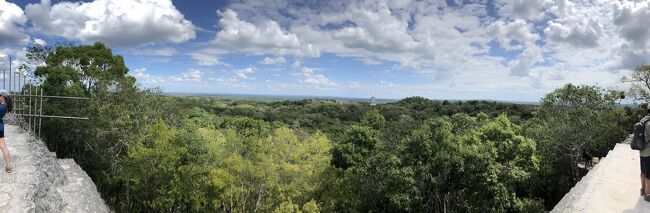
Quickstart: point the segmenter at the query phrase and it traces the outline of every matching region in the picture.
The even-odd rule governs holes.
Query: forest
[[[28,49],[27,56],[34,67],[34,75],[42,80],[38,86],[48,95],[60,95],[90,97],[88,102],[46,98],[44,115],[89,116],[90,120],[43,119],[42,138],[59,158],[74,158],[92,178],[105,201],[117,212],[548,212],[586,172],[577,165],[594,157],[602,157],[629,134],[633,124],[645,115],[645,106],[623,106],[620,101],[631,98],[644,99],[649,88],[635,86],[629,91],[616,91],[589,85],[564,85],[547,94],[535,106],[489,101],[442,101],[410,96],[397,102],[374,106],[361,102],[343,103],[322,99],[264,102],[164,95],[159,89],[139,88],[122,59],[101,42],[91,45],[71,45],[42,46],[35,44]],[[625,81],[642,83],[650,73],[650,66],[641,66]]]

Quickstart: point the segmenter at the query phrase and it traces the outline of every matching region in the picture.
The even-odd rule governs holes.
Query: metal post
[[[12,69],[12,59],[10,55],[9,57],[9,84],[7,90],[8,88],[10,93],[11,93],[11,89],[12,81],[11,83]]]
[[[22,78],[23,74],[21,73],[22,74],[18,75],[18,86],[21,88],[18,88],[18,93],[21,93],[19,94],[24,95],[24,91],[22,85],[23,85],[21,81],[25,81]],[[25,112],[26,111],[22,108],[25,107],[25,98],[21,96],[20,99],[20,112],[21,114]]]
[[[35,136],[36,134],[36,117],[34,117],[33,128],[33,132]],[[35,101],[35,106],[34,110],[35,110],[34,114],[36,115],[37,114],[36,109],[37,111],[38,101],[38,97],[36,97],[34,103]],[[35,87],[35,94],[39,95],[38,94],[38,87]]]
[[[21,91],[18,91],[17,94],[19,94],[15,97],[14,97],[16,101],[15,102],[15,107],[14,105],[16,117],[21,123],[20,118],[23,117],[18,115],[21,114],[22,109],[21,108],[21,98],[23,97],[20,97],[21,93]]]
[[[11,68],[9,71],[9,82],[10,82],[9,86],[8,91],[11,95],[15,95],[16,94],[14,89],[15,83],[15,74],[13,70]],[[15,112],[14,113],[15,115]]]
[[[25,110],[23,109],[25,105],[24,101],[24,97],[21,96],[24,95],[24,88],[21,86],[19,92],[22,95],[18,98],[20,98],[20,109],[19,113],[23,115]],[[19,84],[22,85],[23,84],[20,84],[22,78],[23,83],[24,81],[24,77],[21,76],[23,75],[19,75]],[[20,116],[21,120],[23,120],[23,116]],[[23,122],[25,121],[20,121]]]
[[[17,93],[16,92],[16,88],[15,90],[17,82],[16,75],[17,75],[15,71],[11,71],[11,82],[12,80],[11,87],[11,94]]]
[[[17,97],[15,102],[14,100],[15,105],[14,103],[14,107],[15,109],[18,105],[18,100]],[[14,77],[12,78],[14,82],[17,82],[16,79],[17,81],[16,77],[17,77],[16,73],[14,73]],[[18,90],[14,90],[13,94],[18,94]],[[19,86],[17,85],[15,86],[13,87],[16,88]],[[15,110],[14,113],[15,114],[16,114]]]
[[[30,116],[28,117],[28,121],[27,126],[28,124],[28,131],[30,127],[31,129],[31,123],[32,107],[32,97],[31,99],[32,91],[32,87],[31,82],[30,80],[29,91],[29,96],[30,94],[28,105],[29,103],[29,111],[28,111]]]
[[[39,138],[41,137],[41,133],[42,119],[42,115],[43,99],[43,88],[41,88],[40,93],[41,91],[40,96],[41,94],[40,101],[39,118],[39,123],[38,127],[39,125],[38,134]]]

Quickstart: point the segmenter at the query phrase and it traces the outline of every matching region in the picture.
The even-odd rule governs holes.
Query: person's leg
[[[642,169],[641,173],[644,174],[645,178],[642,180],[644,183],[643,189],[645,190],[645,195],[644,200],[649,201],[650,201],[650,180],[648,176],[650,176],[650,157],[641,157],[641,165]]]
[[[646,178],[645,177],[644,183],[645,181],[645,192],[646,196],[650,196],[650,179]]]
[[[646,178],[644,174],[642,172],[640,176],[641,182],[641,189],[644,190],[645,188],[645,180]]]
[[[645,158],[644,157],[640,157],[640,167],[641,173],[640,171],[641,189],[641,195],[645,195],[645,179],[647,178],[645,174],[646,172]]]
[[[9,170],[11,169],[11,159],[9,151],[7,147],[6,146],[4,138],[0,138],[0,150],[2,151],[5,163],[5,168]]]

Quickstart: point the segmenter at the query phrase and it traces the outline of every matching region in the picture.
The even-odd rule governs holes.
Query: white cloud
[[[130,46],[161,42],[167,42],[178,43],[195,38],[195,28],[174,6],[171,0],[150,0],[132,1],[110,0],[97,0],[90,2],[60,2],[52,5],[50,0],[42,0],[41,3],[27,5],[25,11],[26,15],[33,23],[34,29],[45,34],[61,36],[69,39],[80,40],[86,42],[102,41],[111,45],[122,46]]]
[[[543,56],[541,50],[538,46],[534,45],[528,45],[519,56],[517,60],[513,61],[510,68],[512,75],[517,76],[528,76],[529,74],[528,72],[530,68],[532,68],[537,62],[541,62],[543,60]]]
[[[197,83],[202,82],[202,79],[205,74],[205,73],[199,70],[195,69],[190,69],[180,74],[182,75],[169,76],[169,79],[173,81],[180,82],[195,82]]]
[[[365,50],[373,52],[399,52],[412,50],[420,46],[407,31],[408,23],[393,16],[394,15],[386,5],[380,5],[377,9],[353,8],[349,11],[349,17],[354,17],[355,25],[336,30],[332,32],[332,38],[341,42],[343,46],[352,49],[356,49]]]
[[[547,55],[546,59],[558,70],[570,70],[570,72],[563,72],[566,80],[572,72],[581,72],[585,71],[598,72],[615,72],[619,69],[623,68],[627,69],[635,67],[642,63],[650,62],[650,55],[644,55],[643,51],[632,50],[628,40],[623,38],[620,27],[616,23],[616,16],[623,7],[619,1],[581,1],[569,2],[561,1],[549,10],[558,17],[547,21],[544,31],[546,35],[544,50]]]
[[[618,7],[615,11],[614,22],[618,27],[620,35],[632,44],[628,47],[640,49],[648,48],[648,40],[650,40],[650,18],[650,2],[646,1],[641,1],[635,2],[629,1],[631,2],[626,2]]]
[[[547,10],[550,14],[555,15],[554,16],[562,18],[574,13],[575,12],[574,3],[569,0],[556,0],[555,3],[550,6]]]
[[[402,87],[401,85],[390,82],[384,81],[385,80],[380,80],[378,84],[379,89],[380,88],[389,89],[393,89]]]
[[[257,79],[252,75],[257,72],[257,68],[251,66],[245,68],[230,70],[223,70],[224,73],[213,77],[208,78],[209,81],[215,82],[221,87],[225,86],[235,88],[248,87],[246,82]]]
[[[159,56],[173,56],[177,54],[177,50],[175,48],[169,47],[162,47],[160,48],[140,48],[132,50],[131,52],[136,55]]]
[[[253,0],[238,0],[228,6],[240,21],[250,24],[255,32],[265,29],[276,29],[278,37],[306,44],[311,44],[323,53],[356,59],[365,63],[395,64],[392,75],[398,73],[431,79],[432,85],[401,85],[357,83],[350,87],[360,91],[387,90],[410,94],[438,91],[449,91],[465,97],[482,94],[518,94],[522,97],[537,97],[565,83],[588,84],[597,84],[604,87],[615,87],[621,83],[617,81],[627,70],[643,63],[650,63],[650,20],[649,1],[566,0],[426,1],[392,1],[382,0],[298,2],[291,0],[272,0],[261,2]],[[312,69],[306,72],[304,68],[296,76],[302,86],[306,85],[308,77],[320,74]],[[260,54],[256,48],[248,47],[237,51],[250,54]],[[265,43],[249,43],[262,49]],[[296,60],[294,68],[305,66]],[[295,50],[300,48],[296,45],[285,45]],[[263,54],[283,55],[269,51]],[[493,43],[497,43],[502,48],[494,48]],[[349,85],[343,82],[336,82],[340,85]],[[497,14],[491,12],[493,7]]]
[[[224,54],[226,54],[224,52],[220,51],[217,49],[205,49],[203,50],[187,53],[190,57],[196,61],[199,65],[204,66],[222,65],[223,66],[230,67],[230,65],[222,61],[219,55]]]
[[[495,4],[498,8],[498,11],[500,15],[505,17],[520,18],[535,20],[538,20],[543,18],[545,14],[544,7],[548,2],[545,0],[497,0]]]
[[[44,46],[47,45],[47,42],[39,38],[35,38],[37,39],[34,39],[34,43],[36,43],[36,44]]]
[[[261,61],[258,63],[267,65],[278,64],[285,64],[287,62],[285,58],[281,56],[278,56],[274,58],[266,57]]]
[[[221,18],[218,25],[223,29],[217,33],[216,38],[211,42],[219,47],[238,52],[238,51],[259,54],[269,54],[282,55],[289,54],[299,56],[319,56],[320,52],[318,48],[308,43],[301,42],[295,34],[285,32],[278,23],[270,20],[265,21],[257,26],[251,23],[239,19],[237,13],[232,10],[228,9],[218,13]]]
[[[586,23],[574,22],[568,26],[566,24],[558,23],[551,21],[548,22],[548,25],[544,32],[549,40],[555,42],[565,42],[575,47],[594,47],[598,46],[598,41],[602,34],[602,26],[592,19],[589,19]]]
[[[489,31],[496,39],[501,46],[502,47],[507,50],[516,50],[521,49],[527,44],[531,44],[539,40],[540,36],[533,32],[532,33],[533,28],[532,24],[527,23],[526,21],[521,19],[516,20],[511,22],[506,23],[505,21],[498,21],[494,23],[488,27]]]
[[[144,87],[145,86],[160,86],[164,84],[166,82],[164,78],[160,76],[155,76],[150,74],[146,72],[148,70],[145,68],[138,68],[136,69],[135,69],[134,73],[130,75],[136,78],[138,82],[142,83]]]
[[[256,68],[254,67],[247,67],[249,68],[240,69],[235,71],[234,74],[234,78],[237,79],[254,79],[249,76],[249,75],[254,73],[256,70]]]
[[[203,48],[180,53],[175,49],[157,45],[140,48],[140,54],[166,57],[179,54],[190,57],[203,66],[221,65],[227,68],[222,75],[208,76],[191,71],[165,78],[169,80],[196,82],[208,77],[221,85],[255,84],[255,67],[235,69],[223,61],[242,55],[264,56],[259,64],[284,64],[295,68],[296,85],[283,85],[287,88],[320,91],[320,87],[332,91],[343,88],[365,91],[376,89],[412,94],[424,90],[488,93],[517,91],[539,94],[564,83],[598,83],[603,86],[615,86],[624,70],[650,61],[650,9],[648,1],[571,1],[567,0],[425,1],[390,1],[386,0],[326,1],[271,0],[262,2],[253,0],[236,0],[215,15],[218,26],[213,38]],[[132,17],[149,16],[146,12],[124,15],[124,19],[116,19],[117,15],[97,12],[104,11],[126,14],[127,8],[123,11],[101,10],[91,5],[113,3],[118,0],[98,0],[84,3],[61,2],[49,7],[48,1],[28,7],[25,11],[34,24],[32,32],[88,41],[96,40],[98,32],[106,34],[103,27],[93,28],[93,24],[115,27],[119,30],[130,24],[144,23],[143,19],[133,23],[128,22]],[[378,64],[380,71],[392,66],[392,75],[404,75],[427,78],[433,85],[416,85],[393,83],[386,81],[375,83],[333,81],[318,70],[306,67],[303,62],[321,63],[332,58],[312,59],[322,54],[330,54],[371,64]],[[167,34],[158,32],[148,40],[131,42],[139,44],[185,41],[192,38],[183,34]],[[175,21],[173,25],[194,27],[179,13],[166,18]],[[13,21],[11,27],[21,29],[29,20]],[[117,40],[124,38],[109,33],[104,37]],[[275,75],[272,84],[282,84]],[[127,4],[152,4],[153,0],[143,2]],[[63,20],[62,12],[71,17]],[[143,79],[147,73],[143,70],[140,75]],[[154,2],[164,5],[170,1]],[[178,12],[172,5],[170,10]],[[494,48],[495,42],[501,48]]]
[[[0,0],[0,46],[19,45],[24,44],[29,41],[29,37],[24,32],[23,27],[27,20],[22,9],[14,3],[10,3],[4,0]]]
[[[472,44],[485,44],[488,40],[487,35],[481,32],[485,31],[480,19],[472,14],[485,12],[485,8],[477,8],[470,5],[457,10],[437,11],[438,5],[430,5],[420,2],[412,2],[403,7],[408,8],[401,10],[390,8],[391,4],[383,1],[372,1],[376,3],[351,3],[334,11],[305,13],[299,15],[306,15],[308,20],[315,19],[311,22],[297,21],[292,25],[291,30],[303,39],[320,47],[323,52],[333,53],[340,56],[357,58],[364,62],[374,64],[380,61],[397,62],[401,67],[436,76],[440,73],[463,69],[456,65],[461,64],[472,55],[484,51],[481,46]],[[319,16],[309,18],[312,13]],[[338,26],[332,28],[319,26]]]
[[[294,61],[291,66],[294,68],[298,68],[302,65],[300,61],[298,60]]]
[[[12,47],[8,48],[0,48],[0,70],[2,69],[6,69],[8,70],[9,63],[8,56],[12,57],[11,65],[12,63],[12,69],[14,72],[18,72],[18,67],[23,64],[26,64],[28,60],[26,56],[27,51],[25,47]]]
[[[621,41],[616,52],[612,54],[617,54],[619,62],[613,66],[614,68],[631,70],[642,64],[646,64],[650,63],[650,24],[648,21],[650,18],[650,2],[646,1],[622,1],[615,5],[614,4],[613,23],[616,27],[616,31]]]
[[[303,67],[302,70],[295,74],[301,84],[309,86],[322,87],[334,87],[338,85],[336,83],[325,76],[324,75],[315,73],[313,69],[307,67]]]

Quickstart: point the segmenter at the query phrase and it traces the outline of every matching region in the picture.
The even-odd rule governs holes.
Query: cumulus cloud
[[[298,60],[294,61],[291,66],[294,68],[298,68],[302,65],[300,61]]]
[[[257,72],[257,68],[252,66],[244,68],[238,69],[228,70],[225,75],[217,76],[208,78],[209,81],[217,82],[217,86],[223,87],[238,88],[247,88],[249,87],[247,83],[258,79],[252,75]],[[264,81],[268,84],[268,79]]]
[[[614,68],[629,69],[633,69],[641,65],[650,63],[650,49],[641,49],[633,47],[629,47],[626,43],[621,49],[619,53],[621,56],[621,60],[619,64]]]
[[[538,62],[542,61],[543,57],[540,48],[534,45],[529,45],[519,56],[517,60],[513,61],[511,68],[511,74],[515,76],[519,76],[520,77],[529,75],[528,71]]]
[[[532,31],[533,27],[532,25],[521,19],[516,20],[511,22],[498,21],[489,26],[489,30],[503,48],[507,50],[516,50],[521,49],[527,44],[531,44],[539,40],[540,36]]]
[[[254,67],[247,67],[249,68],[240,69],[235,71],[234,74],[234,78],[237,79],[241,80],[246,79],[254,79],[249,76],[249,75],[254,73],[256,70],[256,68]]]
[[[554,2],[556,3],[549,7],[547,11],[552,14],[558,17],[562,18],[574,13],[575,12],[574,3],[569,0],[557,0]]]
[[[169,76],[170,80],[178,82],[202,82],[202,79],[205,74],[205,73],[199,70],[195,69],[190,69],[178,75],[174,76]]]
[[[10,3],[4,0],[0,0],[0,46],[17,45],[25,44],[29,41],[29,37],[24,32],[23,27],[27,20],[22,9],[14,3]]]
[[[226,53],[222,51],[217,49],[204,49],[198,51],[187,53],[190,57],[196,61],[199,65],[204,66],[222,65],[223,66],[230,67],[230,65],[226,63],[221,60],[220,55],[224,54]]]
[[[127,46],[140,45],[158,42],[167,42],[178,43],[195,38],[195,28],[173,5],[171,0],[153,0],[131,1],[109,0],[97,0],[90,2],[60,2],[52,5],[50,0],[43,0],[39,3],[26,5],[25,15],[31,20],[35,30],[44,34],[60,36],[69,39],[80,40],[86,42],[100,41],[117,46]]]
[[[268,65],[277,64],[285,64],[287,62],[285,58],[281,56],[279,56],[274,58],[268,57],[266,57],[261,61],[258,63]]]
[[[41,39],[37,38],[35,40],[34,38],[34,43],[40,45],[44,46],[47,45],[47,42]]]
[[[304,39],[317,45],[324,51],[347,57],[357,58],[364,63],[376,64],[380,61],[396,62],[402,68],[414,70],[434,76],[460,69],[457,64],[463,63],[472,55],[483,51],[481,46],[472,44],[484,44],[488,39],[480,20],[475,14],[485,13],[485,8],[478,7],[473,4],[466,5],[460,8],[440,11],[438,5],[430,5],[420,2],[411,2],[405,5],[399,5],[402,9],[392,8],[393,4],[383,1],[368,2],[346,5],[334,12],[324,14],[322,18],[315,18],[314,23],[303,25],[299,23],[292,26],[292,32],[301,35]],[[318,27],[320,26],[335,26],[333,27]]]
[[[596,47],[601,36],[603,32],[602,27],[599,23],[592,19],[582,24],[573,24],[574,26],[569,25],[560,23],[556,23],[549,20],[547,28],[543,31],[547,36],[548,40],[555,42],[565,42],[575,47],[584,47],[589,48]]]
[[[354,17],[355,26],[348,26],[332,32],[332,37],[341,42],[345,47],[353,49],[360,49],[375,52],[389,51],[390,52],[399,52],[411,50],[419,45],[408,32],[408,23],[393,16],[392,12],[384,4],[375,9],[359,8],[354,8],[349,11],[349,17]]]
[[[506,17],[521,18],[534,20],[538,20],[543,18],[545,14],[544,7],[548,0],[497,0],[496,3],[500,15]]]
[[[300,85],[324,88],[345,85],[345,82],[334,82],[323,74],[299,63],[312,60],[304,58],[329,54],[358,60],[368,64],[384,64],[396,70],[412,72],[435,81],[437,86],[423,87],[402,85],[399,90],[438,89],[451,88],[485,92],[492,90],[541,90],[568,82],[612,82],[613,70],[633,68],[639,64],[650,62],[650,29],[648,1],[504,0],[488,1],[390,1],[386,0],[328,1],[271,0],[262,2],[253,0],[235,0],[224,9],[216,12],[218,28],[211,39],[200,49],[185,54],[205,66],[221,65],[231,68],[224,61],[230,53],[261,56],[260,64],[285,64],[298,70],[292,74]],[[64,2],[53,5],[46,1],[28,6],[26,13],[33,23],[34,31],[87,41],[115,37],[96,25],[116,26],[118,29],[146,22],[146,18],[129,21],[134,16],[155,16],[144,13],[129,14],[120,20],[116,14],[127,14],[102,7],[116,0],[96,0],[95,2],[77,3]],[[179,14],[172,15],[163,20],[176,20],[169,25],[191,28],[192,35],[158,33],[154,36],[128,36],[148,39],[144,41],[131,41],[130,45],[157,42],[181,42],[193,38],[194,27]],[[228,70],[220,82],[242,83],[254,79],[255,67]],[[188,71],[172,77],[180,81],[197,82],[206,77],[202,74],[196,79],[196,72]],[[166,56],[178,54],[170,49],[144,48],[139,52],[149,55]],[[147,1],[129,4],[151,4],[178,12],[172,7],[164,7],[169,1]],[[21,27],[27,22],[19,20],[13,22],[13,27]],[[62,13],[68,14],[72,18],[63,19]],[[507,51],[493,47],[494,42]],[[117,39],[113,43],[128,43]]]
[[[129,74],[132,76],[136,78],[136,80],[144,86],[160,86],[164,84],[166,82],[164,78],[160,76],[155,76],[148,73],[146,68],[136,68],[133,74]]]
[[[299,56],[319,56],[320,52],[318,48],[308,43],[301,42],[295,34],[285,32],[278,23],[270,20],[261,23],[257,26],[249,22],[241,20],[233,10],[228,9],[217,13],[221,18],[218,25],[223,29],[217,33],[216,38],[211,42],[219,47],[234,51],[241,51],[259,54],[271,54],[282,55],[289,54]]]
[[[302,70],[295,74],[298,80],[301,84],[309,86],[324,87],[334,87],[338,85],[336,83],[325,76],[324,75],[315,73],[313,69],[307,67],[303,67]]]
[[[650,2],[644,1],[640,1],[638,2],[627,2],[619,6],[615,11],[614,22],[618,27],[621,36],[630,42],[632,48],[636,48],[640,49],[647,48],[648,41],[650,38],[650,17]]]
[[[295,56],[292,67],[302,69],[294,74],[300,84],[333,81],[300,63],[302,57],[315,57],[325,53],[358,60],[368,64],[395,64],[392,69],[413,72],[436,81],[440,85],[463,88],[480,88],[481,92],[499,90],[499,85],[512,90],[542,90],[569,82],[598,82],[597,77],[613,77],[601,72],[614,73],[619,69],[627,69],[650,61],[649,43],[650,27],[644,20],[650,19],[647,1],[581,1],[559,0],[433,1],[397,1],[375,0],[347,1],[321,1],[309,2],[289,0],[271,0],[263,2],[251,0],[235,0],[225,9],[218,12],[220,28],[206,51],[212,51],[213,63],[217,63],[225,55],[233,52],[257,55],[274,55],[261,59],[260,64],[273,64],[275,60],[288,55]],[[319,54],[309,54],[307,44]],[[494,42],[505,50],[493,48]],[[595,72],[582,77],[578,73],[584,73]]]
[[[132,51],[132,54],[137,55],[156,56],[173,56],[177,54],[177,50],[175,48],[169,47],[162,47],[160,48],[141,48]]]
[[[547,53],[547,60],[558,69],[565,69],[577,72],[584,70],[590,70],[594,72],[617,72],[621,69],[632,69],[641,64],[650,62],[650,55],[646,55],[648,33],[646,29],[639,25],[645,24],[646,14],[642,11],[647,9],[647,2],[619,1],[566,1],[562,0],[548,10],[557,17],[547,20],[544,30],[546,37],[544,49]],[[569,75],[570,71],[564,74]]]
[[[12,69],[14,72],[18,72],[18,67],[23,64],[27,64],[28,60],[26,56],[27,50],[25,47],[9,47],[5,48],[0,48],[0,69],[8,69],[9,63],[8,57],[11,56],[12,58],[11,65],[12,63]]]

